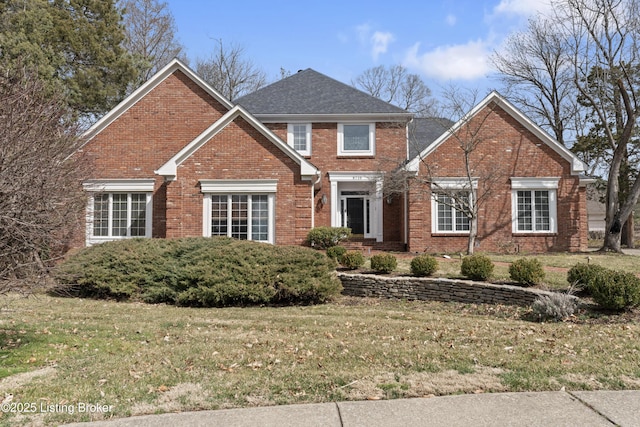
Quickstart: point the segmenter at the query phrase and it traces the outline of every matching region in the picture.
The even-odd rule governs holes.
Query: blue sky
[[[281,68],[290,72],[310,68],[347,83],[365,70],[380,65],[404,65],[410,72],[420,74],[436,96],[441,87],[452,84],[486,91],[500,84],[490,77],[492,71],[488,58],[510,32],[524,28],[527,18],[538,12],[549,11],[548,0],[473,0],[371,1],[329,0],[304,2],[279,0],[238,2],[202,0],[166,0],[175,19],[180,42],[185,46],[192,66],[197,58],[209,58],[217,39],[243,47],[247,58],[265,71],[270,81],[278,80]]]

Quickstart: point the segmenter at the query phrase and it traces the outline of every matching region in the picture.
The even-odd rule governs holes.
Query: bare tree
[[[139,71],[138,85],[148,79],[173,59],[183,55],[183,47],[176,39],[176,28],[175,21],[166,2],[155,0],[121,0],[120,4],[124,9],[123,23],[126,36],[124,44],[126,48],[136,60]],[[183,56],[181,59],[186,60]]]
[[[572,61],[575,85],[582,103],[589,111],[593,125],[604,138],[612,155],[608,166],[606,196],[606,226],[604,243],[601,250],[621,252],[621,228],[630,216],[640,196],[640,181],[637,174],[628,177],[628,187],[625,191],[625,199],[621,198],[621,174],[628,161],[628,153],[638,129],[638,120],[640,112],[640,29],[640,2],[636,0],[565,0],[555,4],[556,26],[562,31],[565,47]]]
[[[10,291],[27,291],[45,282],[47,272],[55,258],[65,251],[68,241],[76,229],[86,201],[81,186],[83,164],[80,158],[69,157],[77,147],[79,140],[73,126],[69,125],[72,117],[61,96],[52,95],[43,82],[38,80],[37,73],[20,68],[10,69],[0,65],[0,294]]]
[[[366,70],[352,81],[353,86],[365,92],[386,102],[388,102],[422,117],[432,115],[435,105],[435,101],[432,97],[431,91],[419,75],[409,73],[406,68],[400,65],[388,67],[382,65],[377,67],[371,68]]]
[[[196,59],[196,71],[200,76],[225,97],[230,100],[234,100],[244,95],[252,92],[263,87],[266,83],[266,76],[265,72],[257,67],[249,60],[244,58],[244,48],[233,44],[225,46],[221,40],[216,40],[217,47],[212,55],[207,59]]]
[[[574,83],[574,76],[571,58],[566,51],[562,36],[552,20],[543,16],[529,19],[527,30],[510,35],[501,51],[494,53],[491,60],[501,74],[499,78],[505,85],[509,96],[526,114],[543,127],[547,128],[561,144],[566,145],[565,136],[567,132],[574,133],[582,128],[580,123],[574,123],[581,118],[578,113],[577,94]]]

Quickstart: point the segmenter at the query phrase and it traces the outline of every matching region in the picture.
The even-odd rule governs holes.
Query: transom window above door
[[[375,123],[363,124],[357,124],[338,124],[338,155],[351,156],[370,156],[375,155]]]

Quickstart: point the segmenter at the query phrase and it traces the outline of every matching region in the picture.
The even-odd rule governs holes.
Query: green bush
[[[590,292],[595,302],[603,308],[618,311],[635,307],[640,306],[640,278],[631,273],[611,270],[604,268],[594,276],[587,286],[588,291]]]
[[[396,257],[390,254],[376,254],[371,257],[370,262],[372,270],[379,272],[385,273],[389,273],[393,271],[397,268],[397,261]]]
[[[341,242],[351,237],[351,229],[344,227],[329,227],[323,226],[321,227],[317,227],[310,230],[307,236],[307,242],[311,247],[324,250],[337,245]]]
[[[590,285],[596,276],[606,270],[604,267],[598,265],[579,263],[572,267],[567,274],[567,280],[570,285],[579,287],[589,292]]]
[[[487,256],[476,254],[463,258],[461,266],[461,274],[464,276],[477,281],[485,281],[489,279],[493,272],[494,266],[491,260]]]
[[[410,264],[411,274],[418,276],[429,276],[433,274],[438,268],[438,263],[436,259],[432,256],[427,254],[423,254],[413,258]]]
[[[182,239],[131,239],[100,244],[82,250],[62,263],[56,272],[58,289],[83,297],[141,300],[151,303],[163,303],[206,307],[236,305],[276,304],[303,304],[324,302],[341,291],[340,281],[332,274],[335,265],[324,254],[308,248],[281,246],[223,238],[186,238]]]
[[[532,258],[522,258],[513,262],[509,267],[509,274],[512,281],[528,286],[540,284],[542,283],[545,277],[545,273],[542,265],[538,259]]]
[[[355,250],[351,250],[344,253],[339,259],[339,263],[344,267],[353,270],[363,266],[365,262],[364,257],[360,251]]]
[[[328,257],[335,260],[337,260],[348,250],[343,246],[330,246],[326,251]]]

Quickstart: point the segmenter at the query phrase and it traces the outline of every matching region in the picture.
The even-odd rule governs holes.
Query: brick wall
[[[470,156],[471,174],[478,179],[478,195],[479,201],[477,250],[495,252],[533,252],[585,250],[587,245],[586,199],[585,188],[579,186],[579,177],[571,174],[571,164],[500,108],[496,110],[482,117],[482,124],[471,123],[469,127],[476,135],[477,147]],[[421,165],[418,178],[413,181],[410,194],[409,250],[417,252],[466,252],[468,235],[432,234],[431,215],[431,194],[429,178],[466,177],[464,157],[458,138],[452,136],[427,157]],[[539,234],[513,234],[512,227],[511,177],[560,177],[557,193],[557,233]],[[464,127],[459,133],[460,138],[469,138]]]

